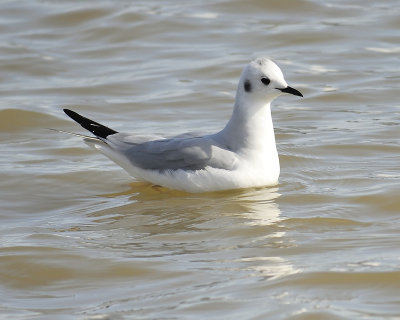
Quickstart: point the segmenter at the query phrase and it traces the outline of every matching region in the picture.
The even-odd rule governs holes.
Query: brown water
[[[0,314],[3,319],[355,319],[400,319],[400,146],[399,141],[400,7],[398,1],[345,0],[211,1],[32,1],[1,1],[0,32],[0,129],[1,133],[0,184],[1,191]],[[238,78],[243,66],[258,55],[271,56],[282,68],[289,83],[303,92],[306,98],[280,97],[273,105],[273,116],[281,162],[281,179],[277,187],[204,194],[184,194],[135,182],[117,166],[88,148],[77,138],[58,134],[45,129],[50,127],[84,133],[62,113],[61,107],[69,107],[116,129],[145,133],[180,133],[188,130],[215,131],[223,127],[230,114]]]

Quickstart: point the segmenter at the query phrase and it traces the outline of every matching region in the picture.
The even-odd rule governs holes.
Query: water
[[[0,32],[0,129],[1,133],[0,184],[1,192],[0,315],[6,319],[400,319],[400,229],[399,139],[400,107],[398,99],[400,10],[397,1],[324,1],[320,0],[242,1],[211,0],[199,2],[177,1],[33,1],[1,1]],[[201,194],[185,194],[136,182],[108,160],[86,147],[79,139],[50,132],[47,127],[84,132],[60,111],[67,106],[115,129],[147,133],[180,133],[191,129],[213,132],[224,126],[230,114],[237,80],[244,65],[259,55],[271,56],[282,68],[289,84],[302,91],[306,98],[281,97],[273,104],[273,116],[281,162],[281,175],[278,187]]]

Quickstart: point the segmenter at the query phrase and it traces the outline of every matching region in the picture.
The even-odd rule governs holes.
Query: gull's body
[[[233,112],[228,124],[220,131],[214,134],[202,136],[187,134],[171,138],[165,138],[157,136],[142,136],[124,133],[119,133],[69,110],[64,110],[71,118],[93,133],[96,137],[85,137],[85,141],[108,157],[137,179],[170,188],[191,192],[201,192],[274,185],[278,182],[280,168],[270,108],[271,101],[285,92],[301,96],[300,92],[288,86],[278,66],[268,59],[258,58],[245,67],[239,81]]]

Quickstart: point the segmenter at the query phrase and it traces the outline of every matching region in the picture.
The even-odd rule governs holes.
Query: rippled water
[[[400,197],[399,137],[400,11],[397,0],[379,1],[362,0],[236,1],[215,0],[195,2],[183,1],[33,1],[1,1],[0,30],[0,129],[1,133],[0,184],[1,191],[0,314],[4,319],[348,319],[400,319]],[[165,132],[171,134],[193,129],[212,132],[223,127],[231,112],[236,84],[243,66],[259,55],[271,56],[282,68],[289,83],[303,92],[306,98],[281,97],[273,104],[273,116],[281,162],[281,175],[278,187],[203,194],[184,194],[135,182],[117,166],[88,148],[79,139],[50,132],[47,127],[84,132],[60,111],[67,106],[116,129],[145,133]]]

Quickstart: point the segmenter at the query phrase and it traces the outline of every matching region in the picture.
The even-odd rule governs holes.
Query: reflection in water
[[[292,264],[291,264],[285,259],[281,257],[256,257],[252,258],[244,258],[239,261],[249,264],[248,269],[253,271],[255,276],[263,276],[270,280],[296,273],[300,272],[300,270],[294,268]]]
[[[280,195],[278,192],[278,188],[264,188],[262,189],[254,190],[245,193],[236,200],[243,206],[243,215],[249,219],[249,224],[256,225],[269,225],[274,223],[280,220],[280,211],[275,201]]]
[[[248,225],[261,226],[272,226],[280,220],[280,211],[275,201],[280,195],[277,188],[269,188],[249,189],[219,192],[196,194],[190,194],[150,185],[146,183],[138,182],[129,184],[129,189],[122,192],[99,195],[108,200],[104,210],[91,212],[89,216],[96,217],[95,221],[115,223],[117,220],[136,219],[140,216],[153,216],[155,224],[170,217],[169,226],[176,224],[176,231],[183,231],[187,228],[193,228],[204,229],[207,221],[214,220],[231,219],[235,217]],[[159,232],[164,233],[163,224],[161,224]],[[136,224],[125,224],[125,226],[136,225]]]
[[[281,221],[280,212],[276,200],[280,195],[277,188],[266,188],[239,190],[204,194],[190,194],[139,183],[130,183],[128,191],[100,195],[109,200],[110,207],[89,214],[96,223],[89,229],[101,232],[109,231],[113,235],[108,242],[100,245],[129,251],[129,257],[141,258],[164,259],[168,260],[177,255],[184,256],[188,262],[201,260],[211,264],[217,264],[220,268],[249,273],[253,276],[259,276],[269,278],[290,274],[296,272],[288,260],[276,255],[275,249],[292,246],[291,241],[286,238],[286,233],[279,223]],[[94,237],[86,244],[97,245]],[[252,250],[263,246],[265,250]]]

